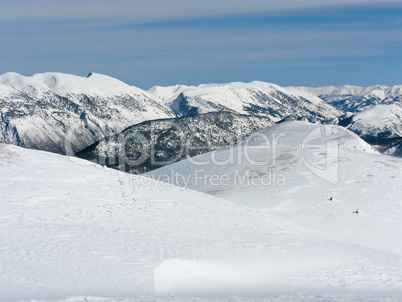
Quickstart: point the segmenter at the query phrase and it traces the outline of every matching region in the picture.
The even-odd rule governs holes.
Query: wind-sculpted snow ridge
[[[249,83],[245,83],[237,82],[225,84],[205,84],[197,86],[189,86],[179,85],[167,87],[155,86],[147,91],[162,99],[178,116],[189,116],[207,112],[226,111],[242,114],[265,116],[277,121],[287,118],[298,119],[304,119],[315,122],[320,122],[334,119],[342,113],[316,96],[297,88],[292,88],[286,89],[274,84],[256,81]]]
[[[77,153],[76,156],[126,172],[139,173],[152,170],[171,163],[215,150],[224,149],[236,145],[250,135],[274,123],[268,118],[256,116],[242,115],[226,112],[214,112],[178,119],[164,119],[144,122],[130,127],[116,135],[105,138],[83,150]]]
[[[72,154],[84,148],[105,136],[117,133],[129,126],[146,120],[173,117],[173,112],[161,104],[157,98],[140,89],[126,84],[116,79],[103,75],[92,73],[85,77],[59,73],[50,73],[36,74],[30,77],[23,76],[15,73],[7,73],[0,76],[0,142],[9,143],[24,147],[44,150],[64,154]]]
[[[396,204],[389,203],[388,196],[398,197],[393,187],[382,193],[383,201],[377,206],[371,200],[363,205],[361,200],[342,200],[340,192],[333,189],[334,201],[320,200],[320,192],[311,187],[309,198],[301,193],[299,204],[289,199],[298,188],[290,184],[287,197],[264,192],[264,203],[270,201],[263,211],[242,206],[220,198],[162,183],[145,177],[126,174],[82,160],[49,153],[0,144],[1,185],[0,198],[0,300],[5,301],[165,301],[228,301],[257,300],[273,297],[273,301],[326,301],[340,297],[351,300],[374,297],[381,299],[398,296],[401,292],[401,279],[400,242],[393,240],[375,251],[375,245],[391,237],[399,239],[401,228],[383,207],[393,206],[393,215],[399,215]],[[380,155],[372,154],[372,160],[390,165],[379,172],[371,162],[364,163],[373,169],[372,173],[380,173],[392,187],[395,181],[389,178],[399,163],[384,160]],[[246,195],[241,188],[233,188],[243,201],[251,203],[261,200],[260,190],[248,190]],[[329,226],[320,228],[300,226],[307,217],[313,222],[325,221]],[[380,223],[384,231],[383,238],[372,236],[375,240],[361,243],[370,231],[377,235]],[[358,203],[361,207],[361,216],[350,212]],[[298,176],[298,170],[291,162],[286,166]],[[336,238],[340,231],[350,232],[348,236]],[[356,187],[362,190],[371,184],[358,183]],[[307,174],[300,184],[312,180]],[[292,161],[285,154],[280,161]],[[386,232],[392,224],[392,235]],[[284,213],[293,213],[284,220]],[[327,231],[338,227],[338,232]],[[321,206],[320,211],[311,205]],[[373,224],[374,218],[380,220]]]
[[[339,109],[349,112],[358,112],[363,111],[373,106],[383,104],[391,104],[395,102],[402,102],[402,85],[397,85],[390,87],[383,85],[378,85],[363,87],[348,85],[343,86],[330,86],[314,88],[310,87],[298,87],[302,90],[317,96]]]

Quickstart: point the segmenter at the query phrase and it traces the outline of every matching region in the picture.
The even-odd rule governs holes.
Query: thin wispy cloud
[[[0,48],[0,72],[15,71],[25,74],[47,71],[59,71],[84,75],[91,71],[109,74],[134,85],[146,88],[156,84],[164,85],[177,83],[196,84],[202,82],[265,80],[284,85],[311,85],[340,84],[357,71],[354,66],[363,66],[366,70],[371,68],[372,72],[354,80],[351,84],[367,85],[376,83],[397,84],[402,77],[401,66],[402,29],[400,22],[402,7],[397,1],[344,0],[324,1],[242,1],[238,0],[210,1],[165,0],[135,1],[20,1],[17,8],[14,1],[0,1],[0,37],[4,46]],[[337,63],[339,68],[333,70]]]
[[[395,3],[399,3],[399,0],[307,0],[303,1],[297,0],[284,0],[280,1],[272,0],[207,0],[199,1],[177,0],[122,0],[118,1],[100,0],[90,0],[84,1],[72,0],[68,1],[54,0],[27,0],[19,1],[18,6],[14,0],[1,0],[0,19],[10,20],[17,17],[24,18],[28,20],[41,20],[46,19],[50,20],[71,19],[107,19],[111,20],[116,18],[142,22],[182,19],[189,19],[240,14],[247,14],[311,8],[319,8],[339,6],[345,5],[349,6],[365,4],[377,4],[381,5]]]

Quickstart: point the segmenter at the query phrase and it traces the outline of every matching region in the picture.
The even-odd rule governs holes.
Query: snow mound
[[[146,176],[227,199],[243,205],[253,207],[313,229],[323,231],[341,240],[356,243],[362,246],[402,256],[402,243],[396,243],[394,239],[402,235],[402,214],[401,201],[402,159],[382,155],[375,152],[364,142],[354,134],[341,127],[316,125],[300,122],[289,122],[267,128],[247,139],[242,146],[205,154],[149,172]]]
[[[263,146],[276,140],[278,144],[285,145],[301,145],[305,144],[324,147],[330,142],[336,141],[339,148],[349,150],[373,153],[378,153],[369,144],[364,141],[356,134],[351,131],[336,125],[318,125],[300,121],[292,121],[278,124],[264,129],[254,135],[252,135],[243,143],[249,146]],[[312,134],[316,134],[313,137]]]

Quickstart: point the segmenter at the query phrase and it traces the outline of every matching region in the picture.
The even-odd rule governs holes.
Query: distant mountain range
[[[296,89],[292,92],[273,84],[258,82],[248,83],[234,83],[223,85],[202,85],[198,87],[179,86],[175,87],[154,87],[148,92],[105,75],[91,73],[86,77],[60,73],[48,73],[38,74],[28,77],[13,73],[7,73],[0,76],[0,142],[64,154],[73,154],[105,137],[116,134],[128,127],[149,120],[191,116],[202,113],[227,111],[236,114],[256,115],[278,121],[286,117],[304,118],[310,121],[323,121],[340,116],[341,112],[312,95]],[[165,105],[168,101],[172,104]]]
[[[340,121],[341,125],[346,127],[374,146],[382,153],[394,155],[398,156],[402,156],[402,102],[397,102],[387,105],[376,105],[366,110],[353,115]]]
[[[196,86],[189,86],[153,87],[147,91],[160,99],[161,103],[171,109],[179,119],[157,120],[135,125],[116,135],[105,138],[76,154],[77,156],[124,171],[135,171],[140,173],[158,168],[164,165],[212,151],[227,148],[236,144],[252,134],[281,120],[288,119],[304,119],[309,121],[321,123],[336,120],[343,113],[315,96],[297,88],[285,89],[277,85],[260,82],[244,83],[214,84]]]
[[[153,142],[124,143],[124,155],[135,159],[139,152],[148,158],[142,165],[130,164],[123,167],[125,171],[133,170],[142,171],[155,169],[161,165],[152,163],[149,149],[151,144],[160,162],[175,156],[177,160],[228,147],[228,145],[274,123],[291,120],[303,120],[320,124],[339,124],[353,131],[384,153],[400,156],[402,152],[402,85],[390,87],[379,85],[367,87],[348,86],[311,88],[307,87],[283,87],[273,84],[255,81],[250,83],[205,84],[197,86],[178,85],[165,87],[155,86],[145,91],[105,75],[91,73],[86,77],[60,73],[42,73],[28,77],[13,73],[7,73],[0,76],[0,142],[63,154],[73,154],[117,168],[123,168],[113,158],[120,155],[122,149],[121,139],[129,136],[140,135],[148,139],[152,136]],[[178,155],[183,146],[178,136],[192,137],[192,144],[207,146],[204,150],[193,151]]]
[[[286,89],[277,85],[258,81],[248,83],[237,82],[225,84],[207,84],[196,86],[188,86],[180,85],[165,87],[155,86],[147,91],[161,99],[164,104],[172,109],[178,117],[190,116],[210,112],[226,111],[240,114],[265,116],[275,121],[279,121],[285,118],[299,119],[303,118],[313,122],[321,122],[333,119],[341,115],[342,112],[329,105],[321,99],[316,96],[301,89],[294,87]]]
[[[338,109],[348,112],[358,112],[363,111],[373,106],[381,104],[391,104],[402,101],[402,85],[399,85],[390,87],[383,85],[377,85],[366,87],[362,87],[347,85],[343,86],[328,86],[315,88],[307,87],[299,87],[299,88],[316,96],[324,100]]]
[[[345,111],[345,116],[341,117],[339,124],[354,132],[371,144],[382,153],[398,156],[402,156],[402,85],[389,87],[384,85],[378,85],[366,87],[362,87],[346,85],[337,87],[333,86],[315,88],[299,87],[301,89],[317,96],[339,109]]]

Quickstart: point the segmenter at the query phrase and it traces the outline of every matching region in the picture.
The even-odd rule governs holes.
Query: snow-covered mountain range
[[[401,200],[402,159],[378,154],[352,132],[333,125],[321,126],[300,122],[287,122],[263,130],[238,147],[200,155],[194,159],[202,165],[186,160],[149,173],[148,177],[126,174],[76,158],[0,144],[0,243],[0,296],[2,301],[131,301],[266,301],[397,301],[402,292],[402,242],[395,239],[402,237]],[[319,175],[318,170],[333,172],[333,156],[339,154],[338,182],[329,182]],[[169,176],[160,180],[181,184],[182,179],[194,191],[150,179],[165,174]],[[235,171],[247,177],[234,184]]]
[[[115,135],[128,127],[146,121],[161,119],[193,116],[205,113],[221,112],[267,118],[275,122],[287,120],[306,120],[311,122],[336,124],[341,118],[341,124],[372,143],[383,153],[399,155],[401,147],[401,128],[400,108],[402,93],[402,86],[389,87],[381,85],[366,87],[349,86],[312,88],[304,87],[289,87],[285,88],[272,84],[256,81],[249,83],[205,84],[197,86],[176,85],[167,87],[155,86],[147,92],[108,76],[92,73],[85,77],[59,73],[48,73],[38,74],[28,77],[13,73],[7,73],[0,76],[0,142],[64,154],[74,154],[109,136]],[[240,124],[232,127],[246,127],[241,120],[233,119]],[[210,127],[217,129],[218,125],[212,126],[217,120],[208,121]],[[359,115],[369,109],[367,114]],[[349,112],[344,116],[345,111]]]
[[[105,136],[117,133],[129,126],[146,120],[173,117],[174,113],[168,108],[160,104],[160,101],[150,94],[140,89],[126,84],[116,79],[103,75],[92,73],[85,77],[59,73],[50,73],[36,74],[30,77],[23,76],[15,73],[7,73],[0,76],[0,142],[14,144],[25,147],[50,151],[63,154],[77,152]]]
[[[147,171],[188,158],[216,150],[224,149],[237,144],[250,135],[273,124],[269,118],[265,117],[245,115],[240,115],[228,112],[212,112],[178,119],[163,119],[145,122],[131,126],[120,133],[103,139],[77,153],[76,156],[113,168],[128,172],[140,173]]]
[[[105,301],[110,302],[157,301],[288,301],[398,301],[402,294],[402,238],[402,158],[381,155],[372,146],[387,154],[402,155],[402,117],[401,86],[360,88],[352,86],[311,88],[279,86],[261,82],[161,87],[155,86],[147,92],[107,76],[93,73],[83,77],[59,73],[43,73],[27,77],[14,73],[0,75],[0,301]],[[90,161],[58,154],[74,153],[84,148],[78,155]],[[126,173],[134,170],[139,173],[155,169],[140,176]]]
[[[395,102],[402,102],[402,85],[397,85],[390,87],[383,85],[378,85],[363,87],[348,85],[343,86],[327,86],[314,88],[310,87],[297,87],[320,98],[339,109],[348,112],[356,112],[363,111],[375,105],[382,104],[391,104]]]
[[[348,128],[370,143],[383,153],[402,156],[402,110],[402,85],[397,85],[390,87],[383,85],[379,85],[364,87],[346,85],[337,87],[331,86],[314,88],[306,87],[300,87],[298,88],[317,96],[341,110],[348,112],[345,116],[340,118],[340,125]]]
[[[265,116],[275,121],[281,120],[285,118],[292,118],[294,119],[303,118],[310,121],[325,121],[333,119],[342,114],[341,112],[314,95],[295,87],[286,89],[274,84],[263,82],[256,81],[249,83],[244,83],[238,82],[223,84],[205,84],[197,86],[188,86],[180,85],[165,87],[155,86],[148,90],[148,92],[158,97],[180,117],[194,115],[202,113],[221,111],[227,111],[242,114]]]
[[[374,146],[383,153],[401,156],[402,138],[402,102],[397,102],[387,105],[376,105],[364,111],[360,112],[342,120],[340,123],[357,134],[362,138]]]

